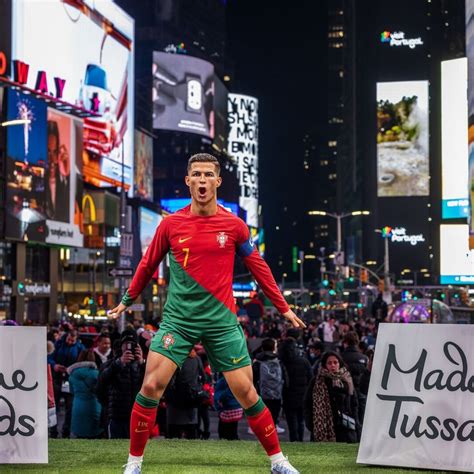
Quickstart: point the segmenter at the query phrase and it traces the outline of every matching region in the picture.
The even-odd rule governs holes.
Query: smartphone
[[[127,342],[126,345],[126,350],[130,351],[130,352],[134,353],[137,345],[135,342]]]
[[[203,99],[203,88],[199,78],[195,76],[187,75],[186,77],[187,87],[187,91],[186,110],[190,112],[199,113],[201,112]]]

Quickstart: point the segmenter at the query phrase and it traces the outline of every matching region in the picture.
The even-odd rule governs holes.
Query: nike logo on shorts
[[[135,433],[149,432],[149,429],[148,428],[144,429],[140,429],[140,430],[136,428],[134,431],[135,431]]]
[[[233,364],[237,364],[245,358],[245,356],[243,356],[239,358],[233,358],[232,360]]]
[[[179,238],[178,242],[181,243],[186,242],[186,241],[191,239],[193,237],[191,236],[192,237],[180,238]]]

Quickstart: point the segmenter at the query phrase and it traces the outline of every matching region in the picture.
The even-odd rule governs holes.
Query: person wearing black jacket
[[[275,339],[267,338],[262,341],[261,350],[256,356],[252,366],[254,384],[262,399],[269,409],[278,432],[280,433],[284,431],[278,424],[282,403],[282,399],[284,387],[288,385],[288,375],[284,366],[280,360],[276,351],[277,345]]]
[[[108,420],[109,438],[113,439],[122,438],[129,438],[129,427],[132,408],[137,394],[142,384],[145,371],[145,365],[142,350],[137,343],[137,337],[135,331],[123,331],[119,354],[102,366],[98,383],[98,392],[108,393]]]
[[[289,430],[290,441],[303,441],[304,433],[304,398],[307,387],[312,375],[312,370],[311,365],[307,359],[299,354],[296,341],[293,337],[288,337],[280,344],[280,358],[288,374],[288,383],[283,392],[283,406]]]
[[[360,351],[358,347],[359,343],[359,338],[356,332],[350,330],[343,339],[343,346],[344,350],[341,355],[343,360],[347,367],[351,375],[353,381],[355,392],[358,402],[358,417],[360,421],[362,425],[366,404],[366,395],[361,392],[360,387],[361,379],[363,375],[367,370],[368,364],[368,357],[362,353]]]

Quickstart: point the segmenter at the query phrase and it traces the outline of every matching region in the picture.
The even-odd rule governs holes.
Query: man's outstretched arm
[[[169,243],[167,233],[167,221],[165,218],[157,228],[153,239],[145,254],[142,258],[137,267],[135,274],[129,287],[118,306],[108,312],[109,315],[116,318],[132,304],[149,282],[152,276],[169,249]]]
[[[306,326],[302,320],[290,309],[288,305],[276,283],[272,273],[269,267],[258,251],[250,240],[246,240],[237,247],[237,252],[261,288],[263,292],[270,300],[277,310],[295,327],[305,328]]]

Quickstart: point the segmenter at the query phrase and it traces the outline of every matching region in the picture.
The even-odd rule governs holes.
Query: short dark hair
[[[193,163],[213,163],[215,166],[217,175],[220,175],[220,166],[219,162],[216,157],[210,154],[206,153],[200,153],[194,155],[190,157],[188,161],[187,172],[189,173],[190,170]]]
[[[266,339],[264,339],[261,344],[261,347],[263,351],[274,351],[275,349],[276,342],[274,339],[268,338]]]
[[[357,346],[359,343],[359,338],[356,332],[354,331],[349,331],[345,336],[343,342],[349,345],[350,346]]]

